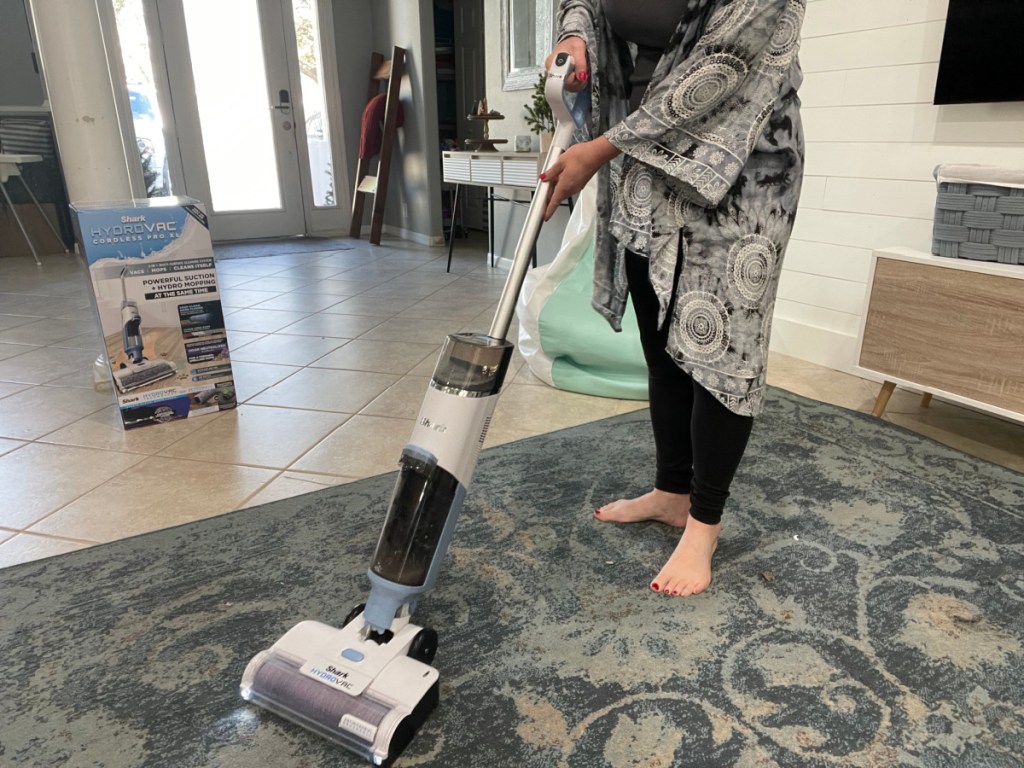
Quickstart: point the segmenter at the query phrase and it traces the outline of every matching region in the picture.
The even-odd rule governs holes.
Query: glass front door
[[[134,119],[142,158],[162,123],[168,146],[155,148],[161,170],[154,184],[147,176],[148,194],[186,194],[207,204],[213,238],[218,241],[300,235],[341,226],[342,211],[335,191],[330,112],[320,34],[321,7],[314,0],[121,0],[114,4],[133,113],[149,104],[154,115],[146,124]],[[157,91],[167,108],[161,117],[157,107]]]
[[[179,0],[158,3],[160,19],[186,190],[208,204],[212,237],[217,241],[295,235],[305,233],[296,134],[296,112],[287,64],[283,7],[280,0]]]

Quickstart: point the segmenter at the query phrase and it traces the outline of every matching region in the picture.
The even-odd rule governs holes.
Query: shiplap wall
[[[949,0],[809,0],[803,34],[801,62],[806,76],[801,92],[807,148],[805,185],[794,234],[787,253],[775,313],[772,347],[780,352],[847,371],[854,365],[872,249],[897,245],[929,252],[935,191],[933,168],[940,163],[977,163],[1024,169],[1024,103],[936,106],[931,105]]]

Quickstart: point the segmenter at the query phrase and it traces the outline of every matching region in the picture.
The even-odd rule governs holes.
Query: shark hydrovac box
[[[235,389],[206,213],[202,204],[190,198],[172,197],[105,203],[72,204],[76,231],[88,272],[116,400],[125,429],[202,415],[236,407]]]

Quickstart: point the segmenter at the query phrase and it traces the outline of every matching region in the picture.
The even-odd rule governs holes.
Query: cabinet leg
[[[453,252],[454,242],[456,231],[456,218],[458,209],[459,193],[460,185],[456,184],[454,190],[451,212],[451,226],[449,239],[448,256],[446,272],[450,272]]]
[[[886,381],[882,386],[876,399],[875,405],[872,411],[872,415],[880,418],[883,414],[892,395],[895,390],[896,383]]]
[[[490,266],[495,267],[494,226],[494,196],[493,187],[487,187],[488,214],[488,229]]]
[[[923,393],[921,401],[921,408],[928,408],[932,400],[932,393]]]

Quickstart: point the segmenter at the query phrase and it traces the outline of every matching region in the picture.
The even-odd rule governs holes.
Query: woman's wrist
[[[622,152],[604,136],[601,135],[589,142],[598,158],[600,159],[602,165],[610,162]]]

